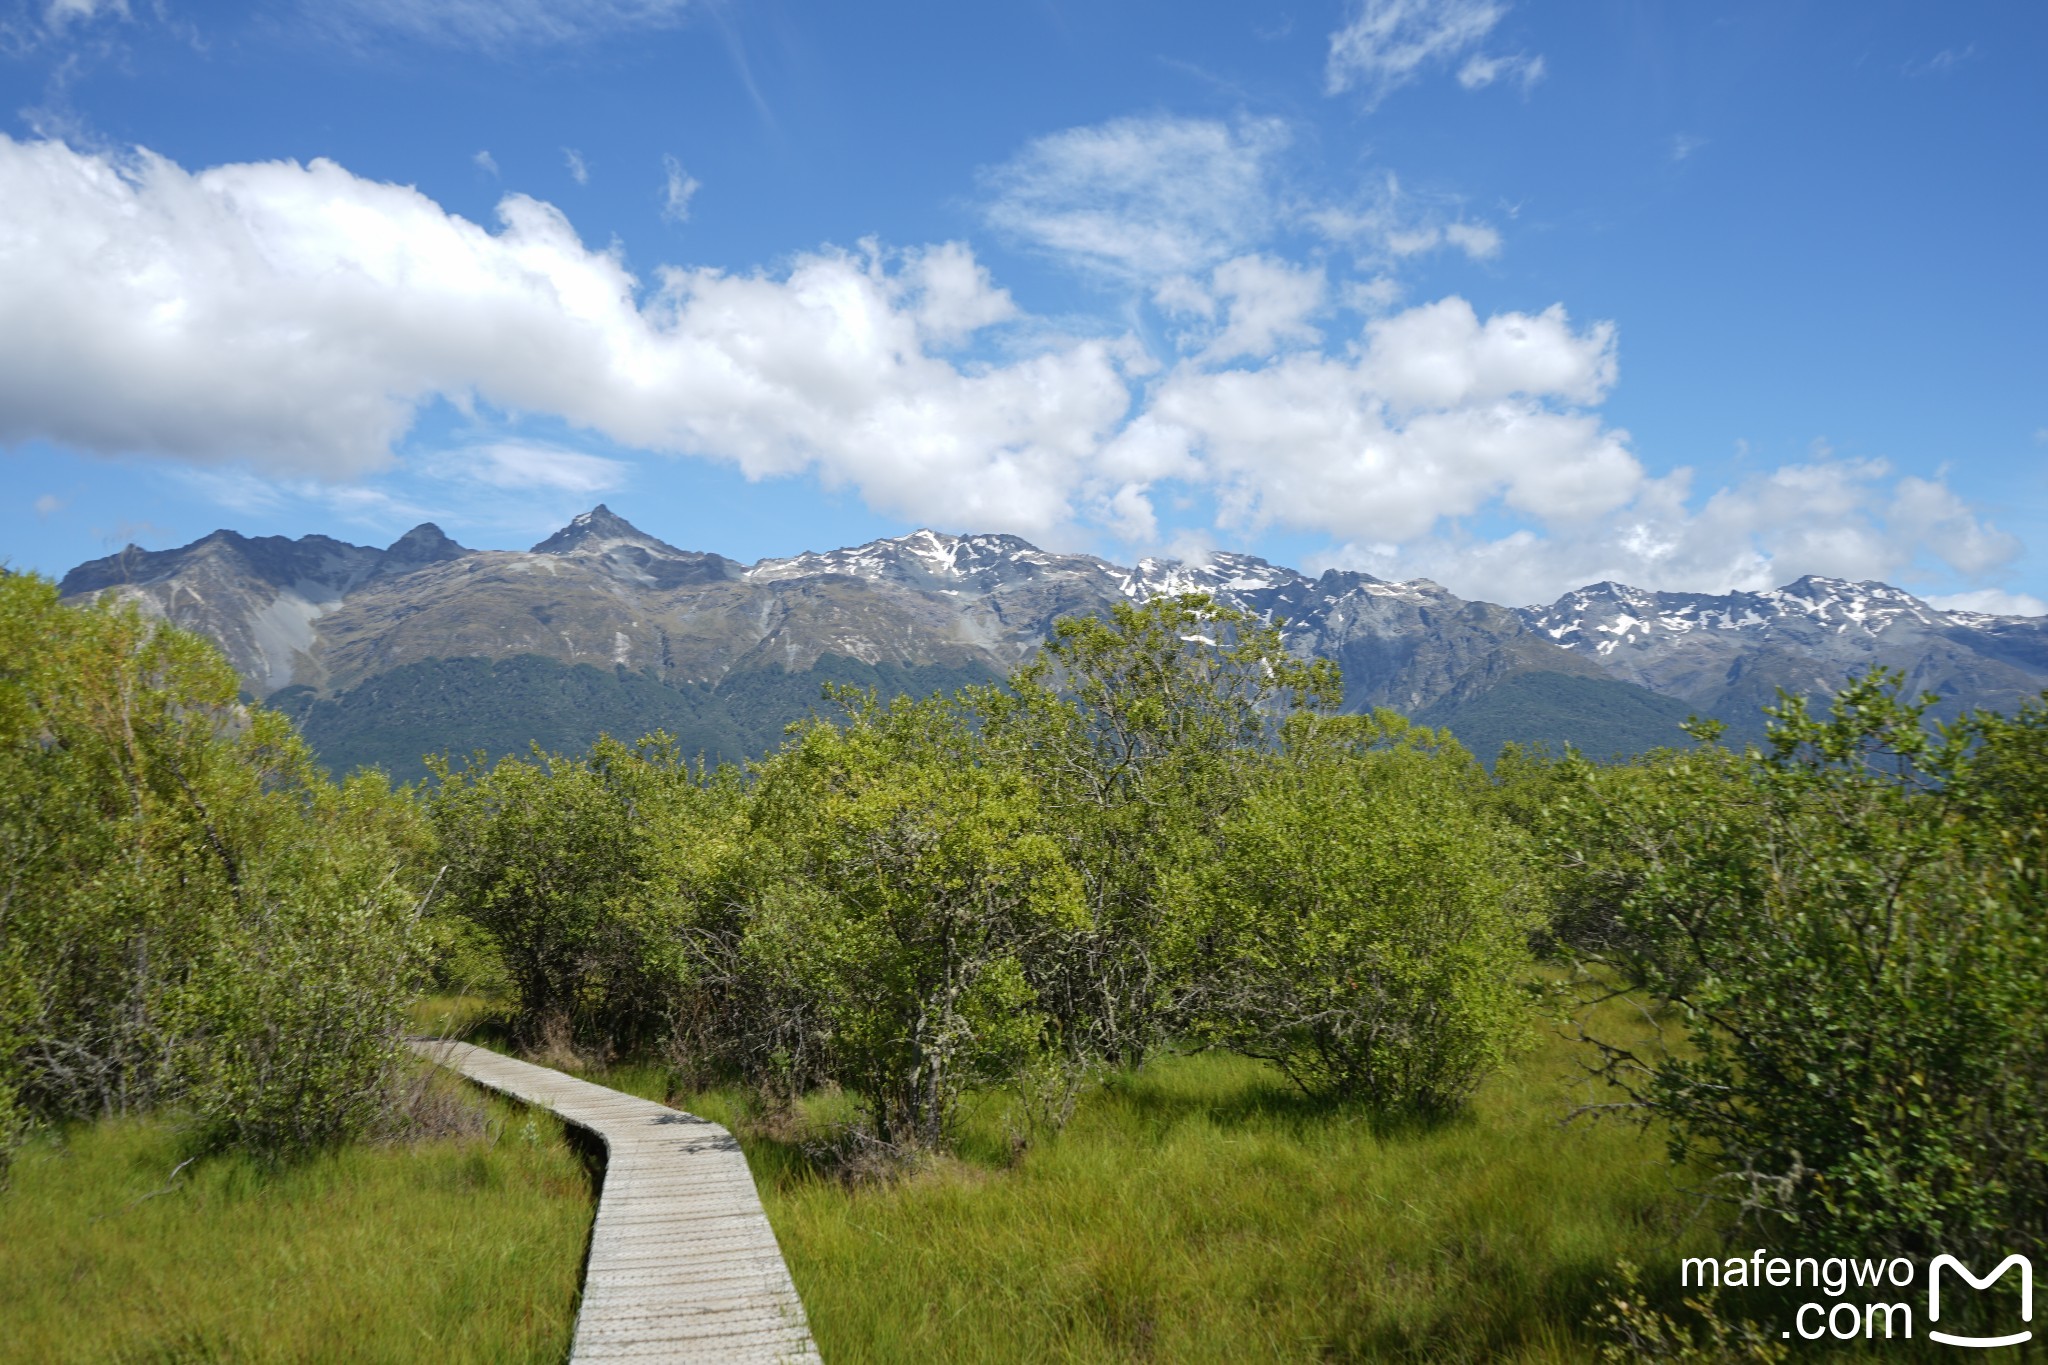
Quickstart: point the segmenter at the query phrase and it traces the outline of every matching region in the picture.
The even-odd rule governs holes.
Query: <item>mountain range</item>
[[[1940,693],[1944,713],[1975,705],[2008,711],[2048,687],[2048,619],[1943,611],[1888,584],[1808,577],[1774,590],[1706,596],[1594,583],[1545,606],[1508,607],[1460,598],[1426,578],[1400,583],[1333,568],[1314,578],[1248,555],[1221,553],[1200,564],[1148,558],[1129,568],[1088,555],[1047,553],[1014,536],[916,533],[844,549],[743,564],[714,553],[675,548],[599,505],[525,552],[468,550],[427,523],[380,550],[324,537],[247,537],[225,529],[171,551],[126,550],[72,569],[60,586],[67,599],[113,594],[217,641],[255,698],[292,713],[330,767],[375,763],[411,778],[423,753],[584,748],[601,730],[626,737],[666,728],[688,752],[739,760],[772,748],[786,724],[817,707],[825,680],[920,694],[1001,676],[1034,651],[1058,616],[1195,590],[1283,625],[1288,647],[1341,665],[1348,709],[1388,706],[1451,730],[1486,758],[1506,740],[1574,745],[1597,757],[1683,742],[1677,724],[1691,714],[1719,717],[1751,736],[1778,690],[1824,694],[1875,663],[1903,670],[1911,686]]]

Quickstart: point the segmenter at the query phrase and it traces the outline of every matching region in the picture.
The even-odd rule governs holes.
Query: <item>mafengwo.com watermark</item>
[[[2033,1340],[2033,1264],[2027,1256],[2013,1253],[1981,1275],[1953,1255],[1939,1255],[1923,1265],[1910,1259],[1782,1257],[1760,1248],[1751,1257],[1687,1258],[1681,1264],[1681,1285],[1687,1289],[1813,1289],[1816,1296],[1798,1305],[1782,1338],[1838,1342],[1925,1339],[1955,1347],[1990,1348],[2022,1345]],[[1963,1296],[1991,1290],[2003,1280],[2008,1293],[2001,1297],[2001,1310],[2008,1321],[1987,1326]],[[1944,1308],[1948,1313],[1949,1330],[1942,1330]],[[2017,1304],[2011,1304],[2010,1289],[2017,1287]],[[2016,1281],[2003,1278],[2016,1271]]]

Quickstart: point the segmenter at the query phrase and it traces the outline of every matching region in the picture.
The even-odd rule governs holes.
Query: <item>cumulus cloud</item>
[[[2018,550],[1945,485],[1827,454],[1697,496],[1685,471],[1653,478],[1598,409],[1618,380],[1615,327],[1572,320],[1562,307],[1482,315],[1460,297],[1399,309],[1396,283],[1331,282],[1324,270],[1192,231],[1187,268],[1153,277],[1152,299],[1185,330],[1173,355],[1152,357],[1130,337],[1072,336],[1030,320],[965,244],[817,250],[754,273],[670,265],[636,278],[617,249],[591,249],[552,205],[508,193],[491,228],[455,216],[413,188],[367,181],[328,161],[237,164],[192,173],[146,151],[120,156],[0,137],[0,316],[38,318],[37,328],[0,328],[0,445],[43,439],[109,455],[170,457],[177,476],[227,506],[305,497],[359,521],[412,515],[416,508],[369,478],[395,465],[421,408],[440,401],[515,431],[524,415],[559,422],[617,449],[713,458],[756,478],[808,474],[906,520],[1072,541],[1104,529],[1147,551],[1189,533],[1188,501],[1217,508],[1213,530],[1232,540],[1269,527],[1328,534],[1346,562],[1397,578],[1425,573],[1466,594],[1525,603],[1604,576],[1655,587],[1760,587],[1808,572],[1883,578],[1932,567],[1992,580]],[[622,485],[627,469],[562,441],[473,441],[450,453],[408,457],[437,486],[496,505],[587,497]],[[1473,519],[1510,530],[1483,541],[1459,529]]]
[[[495,178],[500,175],[500,168],[493,155],[487,149],[476,152],[472,159],[473,163],[478,169]]]
[[[1322,334],[1307,320],[1322,308],[1327,285],[1323,272],[1263,256],[1247,255],[1222,263],[1211,274],[1212,287],[1226,321],[1222,331],[1205,346],[1199,360],[1213,362],[1245,358],[1264,358],[1277,352],[1320,342]]]
[[[404,37],[454,46],[494,50],[557,45],[602,38],[623,32],[674,27],[683,20],[690,0],[324,0],[319,6],[307,5],[316,21],[330,28],[359,33],[385,32]],[[69,3],[89,3],[93,0],[65,0]]]
[[[1123,119],[1065,130],[1033,141],[1014,159],[984,172],[985,217],[992,226],[1018,241],[1123,279],[1155,279],[1201,269],[1241,252],[1266,234],[1276,212],[1272,193],[1273,161],[1291,139],[1286,125],[1278,120],[1222,121],[1161,116]]]
[[[1280,351],[1320,343],[1323,334],[1308,319],[1324,309],[1328,286],[1323,269],[1301,266],[1263,255],[1250,254],[1225,261],[1202,278],[1180,274],[1162,282],[1153,290],[1152,301],[1162,312],[1185,323],[1174,339],[1183,351],[1194,352],[1197,363],[1214,364],[1244,358],[1265,359]]]
[[[363,180],[331,162],[232,164],[194,174],[146,151],[122,158],[0,137],[0,315],[46,319],[37,329],[0,329],[0,442],[45,438],[104,453],[152,453],[202,463],[241,460],[270,475],[348,480],[386,466],[420,406],[435,399],[559,417],[626,447],[717,457],[756,477],[810,471],[904,517],[1042,533],[1072,518],[1083,464],[1129,408],[1128,345],[1111,339],[1052,340],[1011,364],[959,366],[933,353],[1015,309],[962,247],[890,255],[877,248],[804,254],[777,275],[667,267],[644,285],[610,252],[586,248],[558,209],[515,193],[500,202],[496,232],[452,215],[414,189]]]
[[[678,160],[672,154],[663,157],[664,179],[662,193],[662,215],[665,220],[678,224],[689,221],[691,202],[701,186],[697,180],[686,173]]]
[[[1376,107],[1387,95],[1418,78],[1427,68],[1447,66],[1483,41],[1506,14],[1508,6],[1498,0],[1356,0],[1348,22],[1330,36],[1325,85],[1332,95],[1356,89],[1368,108]],[[1521,80],[1525,88],[1543,76],[1543,59],[1539,56],[1488,57],[1476,53],[1459,72],[1460,83],[1471,90],[1504,78]]]
[[[577,149],[563,148],[565,165],[572,179],[579,185],[587,185],[589,180],[588,164],[582,154]]]
[[[1599,401],[1614,378],[1614,331],[1606,323],[1575,331],[1560,307],[1538,315],[1506,314],[1481,321],[1466,301],[1450,299],[1371,322],[1362,341],[1343,356],[1298,350],[1255,370],[1210,370],[1193,360],[1178,367],[1157,386],[1146,408],[1104,452],[1103,476],[1139,492],[1164,479],[1206,486],[1217,497],[1226,525],[1241,532],[1276,525],[1397,543],[1425,536],[1444,518],[1468,516],[1495,501],[1542,520],[1583,520],[1625,504],[1644,478],[1625,436],[1574,405]]]

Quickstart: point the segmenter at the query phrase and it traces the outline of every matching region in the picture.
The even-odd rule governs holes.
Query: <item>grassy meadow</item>
[[[1677,1257],[1713,1247],[1718,1229],[1677,1186],[1658,1137],[1619,1122],[1564,1119],[1590,1098],[1575,1047],[1539,1023],[1534,1047],[1482,1089],[1469,1112],[1440,1124],[1378,1130],[1361,1111],[1306,1101],[1270,1066],[1223,1052],[1161,1057],[1086,1094],[1063,1133],[1034,1132],[1010,1092],[983,1092],[970,1099],[955,1152],[911,1173],[861,1179],[838,1138],[852,1107],[844,1094],[814,1094],[793,1112],[771,1112],[748,1090],[687,1090],[668,1067],[646,1062],[569,1069],[727,1123],[741,1138],[825,1358],[831,1361],[1591,1360],[1600,1340],[1586,1325],[1621,1257],[1646,1267],[1646,1282],[1664,1283]],[[484,1024],[473,1002],[442,1002],[434,1014]],[[1628,1006],[1614,1004],[1606,1022],[1626,1025]]]
[[[184,1127],[167,1115],[69,1124],[37,1135],[17,1158],[11,1188],[0,1200],[0,1359],[12,1361],[324,1361],[549,1362],[566,1355],[595,1195],[592,1172],[553,1118],[492,1100],[471,1111],[477,1132],[405,1142],[365,1142],[282,1166],[234,1154],[201,1157],[170,1178],[190,1153]]]
[[[1223,1052],[1160,1056],[1087,1092],[1062,1133],[1034,1128],[1010,1091],[972,1095],[953,1151],[910,1171],[848,1158],[849,1096],[828,1091],[780,1112],[744,1088],[688,1089],[673,1068],[647,1059],[591,1066],[564,1052],[537,1059],[724,1122],[740,1136],[825,1359],[831,1362],[1184,1361],[1294,1360],[1583,1362],[1612,1341],[1592,1325],[1622,1259],[1641,1266],[1647,1296],[1677,1313],[1676,1259],[1717,1252],[1722,1226],[1683,1190],[1655,1130],[1567,1115],[1593,1100],[1580,1048],[1538,1022],[1531,1047],[1483,1086],[1467,1112],[1438,1123],[1380,1128],[1361,1110],[1306,1100],[1268,1065]],[[9,1290],[0,1360],[554,1361],[567,1352],[596,1185],[589,1155],[551,1118],[450,1083],[471,1107],[473,1132],[404,1142],[369,1142],[283,1166],[234,1155],[202,1157],[168,1180],[188,1152],[185,1131],[171,1118],[101,1120],[45,1132],[23,1152],[0,1210],[0,1282]],[[476,998],[437,997],[416,1009],[419,1026],[502,1045],[497,1008]],[[1627,1001],[1598,1010],[1609,1033],[1648,1027]],[[1836,1358],[1815,1342],[1800,1357]]]

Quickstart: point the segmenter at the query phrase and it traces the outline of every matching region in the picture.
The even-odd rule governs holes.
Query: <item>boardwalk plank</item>
[[[597,1135],[606,1147],[607,1159],[571,1354],[571,1361],[793,1362],[814,1365],[820,1360],[800,1303],[737,1140],[719,1124],[471,1045],[423,1038],[412,1043],[420,1055],[523,1102],[544,1108]]]

